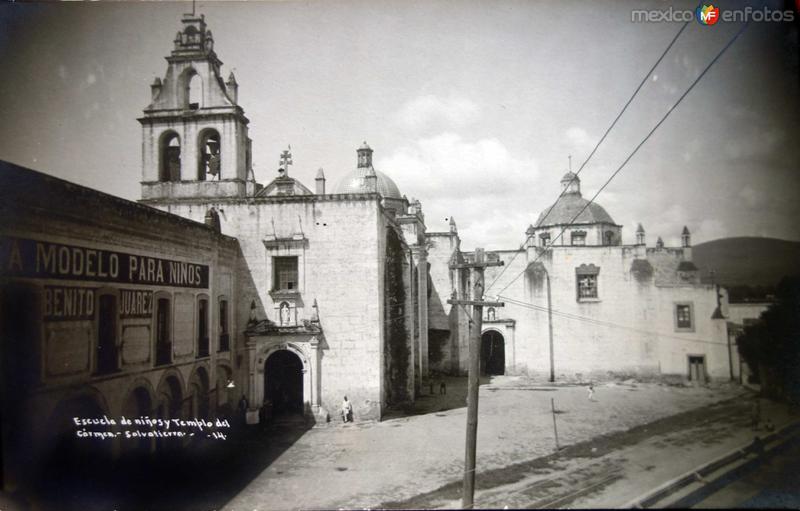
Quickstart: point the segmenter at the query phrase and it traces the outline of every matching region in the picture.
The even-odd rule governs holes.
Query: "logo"
[[[714,25],[719,21],[720,15],[720,9],[712,4],[702,4],[695,10],[696,17],[699,23],[703,25]]]

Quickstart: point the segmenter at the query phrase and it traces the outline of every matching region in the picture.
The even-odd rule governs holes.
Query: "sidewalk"
[[[447,385],[448,395],[421,397],[419,407],[432,412],[378,423],[338,425],[307,431],[223,508],[227,510],[449,506],[459,497],[463,465],[466,408],[445,409],[463,402],[465,379],[449,378]],[[639,456],[631,448],[653,435],[644,427],[633,435],[613,435],[693,409],[699,417],[716,408],[711,404],[748,394],[736,386],[723,386],[714,389],[673,387],[654,384],[596,384],[594,401],[588,401],[586,387],[550,384],[513,377],[498,377],[480,389],[480,417],[478,436],[478,505],[504,507],[490,493],[508,483],[501,476],[511,468],[524,462],[532,484],[536,477],[586,466],[587,459],[598,463],[599,472],[610,474],[609,467],[617,469],[629,457],[642,467],[636,469],[656,481],[669,464],[650,463],[653,453]],[[564,452],[571,459],[540,461],[555,451],[550,403],[552,397],[556,404],[560,445],[580,445]],[[677,453],[682,460],[687,457],[683,436],[652,439],[661,457]],[[712,449],[723,443],[717,436],[717,426],[703,427],[701,418],[696,419],[695,436]],[[741,399],[715,411],[720,416],[739,415],[748,420],[746,403]],[[633,494],[647,482],[645,478],[618,496],[619,503],[637,496]],[[515,483],[524,485],[524,471],[513,469]],[[593,453],[587,441],[605,434]],[[709,456],[696,450],[688,454],[702,458]]]

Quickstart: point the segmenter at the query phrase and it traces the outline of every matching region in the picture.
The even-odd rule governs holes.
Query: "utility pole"
[[[553,327],[553,326],[551,296],[551,286],[549,274],[545,269],[545,273],[547,288],[548,314],[549,351],[550,361],[550,373],[549,382],[555,382],[554,359]]]
[[[472,271],[472,277],[473,287],[471,300],[461,299],[448,299],[450,305],[472,306],[471,328],[469,343],[469,358],[467,402],[468,406],[467,417],[465,461],[464,477],[462,499],[462,509],[471,509],[473,505],[475,481],[476,449],[478,418],[478,407],[482,318],[483,306],[503,307],[505,303],[483,301],[484,283],[484,269],[488,266],[503,266],[503,261],[490,262],[486,261],[483,248],[476,248],[474,262],[470,263],[451,264],[450,269],[464,270],[468,269]]]

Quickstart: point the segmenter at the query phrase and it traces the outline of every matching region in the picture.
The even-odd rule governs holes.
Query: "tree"
[[[754,371],[758,372],[764,392],[777,398],[788,399],[796,402],[800,401],[800,276],[783,278],[776,289],[776,302],[760,315],[759,321],[746,327],[737,339],[740,354]]]

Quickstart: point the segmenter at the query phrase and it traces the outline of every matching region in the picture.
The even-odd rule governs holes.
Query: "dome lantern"
[[[358,168],[367,168],[372,167],[372,155],[373,151],[365,141],[364,141],[361,147],[357,150],[358,158]]]
[[[337,184],[334,191],[335,194],[363,193],[372,193],[376,192],[385,198],[402,200],[402,195],[394,181],[382,172],[375,170],[372,164],[372,155],[373,151],[365,141],[357,151],[358,157],[358,163],[356,169],[344,176]]]
[[[561,182],[562,191],[565,195],[568,194],[575,194],[579,196],[581,195],[580,188],[580,180],[577,175],[569,171],[562,177]]]

